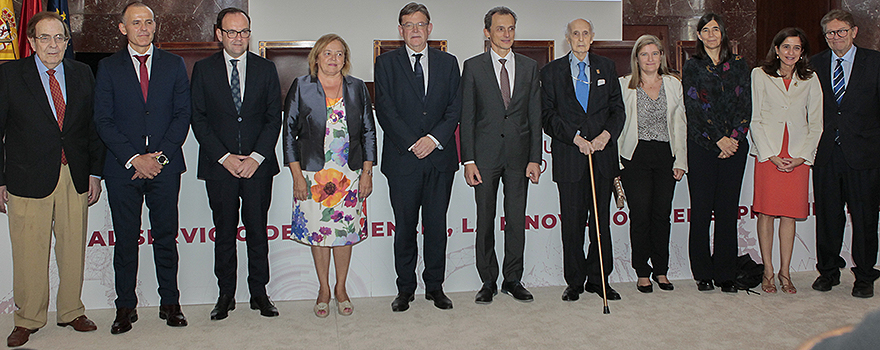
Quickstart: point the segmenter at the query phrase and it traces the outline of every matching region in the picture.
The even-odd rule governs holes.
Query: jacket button
[[[427,112],[425,111],[423,111],[423,115],[427,115]]]
[[[239,116],[237,119],[238,122],[241,122],[242,120],[241,116],[240,118]]]
[[[504,134],[499,135],[503,138],[504,138]]]

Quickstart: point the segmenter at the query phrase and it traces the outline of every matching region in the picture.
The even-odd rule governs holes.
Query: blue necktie
[[[423,68],[420,61],[422,54],[412,54],[415,58],[414,72],[417,80],[418,85],[420,88],[420,98],[424,101],[424,77]]]
[[[240,81],[239,72],[237,68],[237,63],[240,61],[236,59],[229,60],[232,64],[231,81],[230,83],[233,100],[237,112],[240,113],[241,103],[242,105],[241,96]]]
[[[588,79],[585,73],[586,62],[578,62],[579,69],[579,73],[577,78],[577,82],[575,90],[577,98],[586,113],[588,104],[589,90],[590,88],[588,83]]]
[[[839,57],[836,61],[836,66],[833,73],[833,90],[836,102],[839,105],[845,92],[844,74],[843,72],[842,63],[843,59]]]

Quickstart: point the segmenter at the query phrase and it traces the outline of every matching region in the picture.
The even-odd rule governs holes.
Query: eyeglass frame
[[[53,36],[48,35],[46,34],[41,35],[33,38],[38,41],[42,44],[48,44],[51,38],[54,44],[55,43],[64,43],[70,40],[70,37],[62,34],[57,34]]]
[[[407,30],[412,30],[417,27],[420,29],[426,29],[429,24],[430,26],[430,22],[420,22],[416,23],[408,22],[404,24],[400,24],[401,27]]]
[[[842,38],[849,34],[847,33],[852,30],[855,26],[852,26],[852,27],[844,29],[840,29],[833,31],[828,31],[823,33],[824,37],[827,39],[832,39],[836,36]]]
[[[244,39],[250,38],[252,31],[248,28],[238,31],[230,29],[231,30],[226,30],[221,28],[217,28],[222,32],[223,32],[228,39],[233,39],[237,37],[237,36],[241,36]]]

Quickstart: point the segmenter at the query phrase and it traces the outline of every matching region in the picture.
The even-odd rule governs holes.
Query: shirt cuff
[[[472,161],[467,161],[462,164],[464,165],[475,164],[475,161],[471,160]]]
[[[103,179],[102,178],[101,176],[95,175],[90,175],[90,177],[95,178],[99,180]]]
[[[223,164],[227,158],[231,155],[231,153],[227,153],[217,161],[221,164]]]
[[[130,158],[125,165],[126,170],[127,169],[130,169],[132,167],[132,163],[131,163],[133,160],[134,159],[140,155],[141,154],[136,154]]]
[[[443,150],[443,146],[440,143],[435,137],[430,134],[425,135],[430,138],[435,144],[435,145],[439,150]]]
[[[258,162],[258,164],[261,164],[265,158],[265,157],[260,154],[256,152],[252,152],[249,156],[250,157]]]

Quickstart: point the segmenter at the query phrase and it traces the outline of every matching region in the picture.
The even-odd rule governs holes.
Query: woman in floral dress
[[[351,67],[349,46],[336,34],[326,34],[318,40],[308,56],[310,74],[298,78],[293,82],[287,95],[284,130],[284,156],[293,177],[294,194],[292,220],[292,240],[311,246],[320,287],[314,311],[317,317],[328,317],[331,294],[329,282],[330,259],[332,254],[336,271],[335,299],[339,314],[348,316],[354,311],[345,287],[351,255],[351,246],[367,238],[365,207],[365,199],[372,191],[372,168],[377,159],[376,140],[372,108],[366,86],[360,79],[347,75]]]

